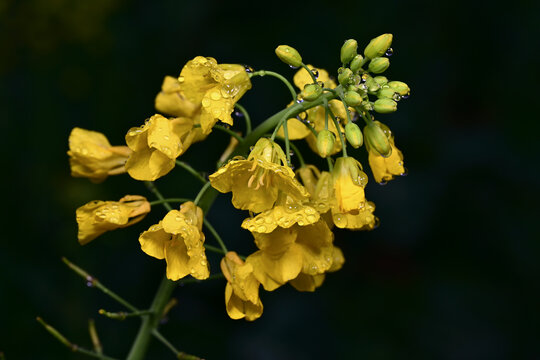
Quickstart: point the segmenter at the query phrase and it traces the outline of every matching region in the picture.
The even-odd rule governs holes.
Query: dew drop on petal
[[[385,56],[389,57],[393,55],[394,52],[392,48],[391,47],[387,49],[385,53]]]

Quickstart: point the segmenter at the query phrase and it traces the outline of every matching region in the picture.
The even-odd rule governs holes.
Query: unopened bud
[[[332,152],[334,145],[335,141],[335,137],[333,133],[329,130],[323,129],[318,133],[317,140],[317,148],[319,153],[321,157],[325,158],[326,157]]]
[[[338,80],[341,85],[345,86],[350,83],[353,73],[349,68],[345,68],[338,76]]]
[[[350,64],[350,69],[354,72],[356,73],[357,72],[361,69],[362,62],[363,60],[363,56],[361,55],[356,55],[352,60]]]
[[[349,39],[348,41],[347,39],[341,49],[340,58],[341,56],[341,62],[344,64],[348,64],[357,54],[357,48],[358,46],[357,41],[353,39]]]
[[[348,106],[357,106],[361,104],[363,100],[361,96],[355,91],[347,91],[345,94],[344,99]]]
[[[357,148],[363,145],[363,137],[362,133],[360,129],[355,123],[350,122],[346,124],[345,129],[345,134],[348,141],[354,148]]]
[[[364,133],[366,144],[368,151],[374,151],[384,157],[390,156],[392,149],[389,141],[383,130],[374,123],[364,126]]]
[[[389,47],[390,47],[392,42],[393,36],[392,34],[383,34],[371,40],[364,50],[364,54],[366,57],[372,59],[384,55]]]
[[[392,99],[395,93],[395,90],[388,87],[387,87],[380,89],[377,93],[377,97],[381,99],[382,98],[387,98]]]
[[[322,87],[318,84],[309,84],[305,85],[303,90],[301,93],[301,97],[306,100],[308,101],[312,101],[318,98],[322,93]]]
[[[374,94],[379,90],[381,86],[370,76],[366,79],[366,84],[368,91],[370,94]]]
[[[373,106],[375,111],[379,113],[388,113],[395,112],[397,109],[397,103],[393,100],[386,98],[381,98],[375,101]]]
[[[369,64],[368,68],[370,72],[377,74],[384,72],[389,66],[390,64],[389,59],[385,57],[375,57],[377,58],[373,58]]]
[[[406,95],[410,94],[410,89],[406,83],[399,81],[392,81],[388,83],[388,86],[401,95]]]
[[[302,66],[302,59],[300,55],[297,50],[290,46],[286,45],[281,45],[276,48],[275,52],[279,59],[285,63],[289,65],[294,67],[298,67]]]
[[[378,84],[382,86],[387,84],[388,83],[388,79],[384,76],[377,76],[373,78]]]

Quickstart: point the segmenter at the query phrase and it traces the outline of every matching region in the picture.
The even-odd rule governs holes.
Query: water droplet
[[[389,47],[385,53],[385,56],[389,57],[393,55],[394,52],[392,48],[390,46],[390,49]]]
[[[213,116],[217,118],[218,117],[221,115],[221,111],[218,109],[216,109],[212,111],[213,115]]]
[[[179,76],[178,78],[178,82],[183,83],[185,80],[184,76]]]
[[[203,100],[202,98],[202,103],[203,107],[209,107],[211,105],[211,101],[209,99],[205,98]]]
[[[313,265],[311,268],[311,270],[315,272],[318,271],[318,266],[317,265]]]
[[[179,216],[176,216],[175,219],[176,221],[180,221],[183,219]]]
[[[253,151],[254,147],[255,146],[250,146],[250,151]]]
[[[301,220],[296,223],[300,226],[304,226],[305,224],[303,220]]]
[[[375,229],[379,227],[380,225],[380,219],[377,217],[375,217],[375,222],[373,228]]]
[[[394,101],[400,101],[402,97],[400,94],[396,93],[394,93],[394,95],[392,97]]]
[[[258,232],[262,233],[266,231],[266,226],[262,225],[257,228],[257,232]]]
[[[368,88],[366,84],[365,83],[361,83],[359,86],[361,90],[366,91],[367,91]]]
[[[406,94],[401,96],[402,99],[408,99],[410,97],[410,93],[408,93]]]
[[[255,221],[257,224],[261,224],[264,223],[264,219],[260,217],[255,220]]]
[[[205,260],[201,260],[200,263],[202,266],[206,266],[207,265],[207,261]]]
[[[312,73],[316,80],[319,76],[319,71],[317,69],[313,68],[311,70]]]
[[[294,151],[290,150],[289,153],[289,154],[292,158],[293,155],[294,157],[295,155]]]
[[[307,215],[307,220],[311,223],[315,222],[317,218],[316,215]]]
[[[384,180],[380,181],[382,182],[378,182],[379,185],[383,186],[387,184],[388,182]]]
[[[318,86],[321,86],[323,89],[325,87],[325,83],[321,81],[316,82],[320,85]]]
[[[407,176],[408,174],[408,169],[404,167],[404,171],[400,174],[398,175],[401,176]]]
[[[88,286],[86,287],[93,287],[94,285],[94,283],[90,281],[88,281],[86,285]]]
[[[217,91],[213,91],[210,95],[211,99],[215,100],[219,100],[221,98],[221,94]]]
[[[243,65],[245,69],[246,72],[248,73],[252,73],[254,72],[254,68],[248,65]]]
[[[278,220],[279,223],[282,223],[286,221],[287,220],[286,217],[280,217]]]
[[[253,232],[254,230],[255,232],[256,226],[254,225],[250,225],[248,228],[248,230]]]
[[[190,271],[191,274],[194,274],[195,272],[195,268],[191,268]]]
[[[290,65],[288,66],[292,69],[298,69],[298,67],[296,66]]]
[[[235,111],[234,114],[235,117],[242,118],[244,117],[244,114],[243,113],[239,111]]]

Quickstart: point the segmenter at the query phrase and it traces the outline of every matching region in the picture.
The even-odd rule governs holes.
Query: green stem
[[[294,102],[297,98],[297,94],[294,88],[290,82],[284,77],[280,74],[275,72],[263,70],[259,70],[248,75],[251,77],[256,76],[260,76],[262,77],[268,75],[276,78],[283,82],[288,88],[292,96]]]
[[[93,345],[94,351],[98,354],[102,355],[103,353],[103,349],[95,326],[95,322],[93,319],[89,319],[88,328],[90,337]]]
[[[210,187],[211,183],[209,181],[205,183],[200,190],[195,199],[194,202],[195,205],[198,205],[202,197],[209,187]]]
[[[224,253],[226,253],[229,251],[228,250],[219,234],[218,233],[208,220],[205,217],[204,221],[204,225],[207,227],[214,237],[219,244]]]
[[[112,291],[99,282],[100,281],[81,268],[76,265],[72,263],[65,257],[61,259],[68,267],[80,276],[87,281],[87,285],[90,287],[94,287],[98,289],[128,309],[132,311],[139,311],[135,307]]]
[[[300,167],[304,167],[305,166],[305,162],[303,157],[297,146],[293,143],[295,142],[290,141],[289,143],[291,148],[292,148],[298,159],[300,163]],[[285,139],[280,137],[278,137],[278,139],[285,141]]]
[[[175,354],[177,359],[188,360],[201,360],[199,357],[182,352],[178,351],[169,341],[158,332],[154,330],[152,333],[155,337],[159,340]]]
[[[159,191],[153,182],[149,181],[146,181],[144,182],[148,189],[161,201],[162,201],[163,206],[169,211],[173,210],[172,209],[171,205],[170,205]]]
[[[71,350],[71,351],[80,353],[92,357],[99,359],[106,360],[117,360],[117,359],[94,352],[78,346],[78,345],[72,343],[63,335],[57,330],[48,324],[43,320],[39,316],[36,320],[53,336],[60,342]]]
[[[308,66],[302,63],[302,65],[301,65],[308,73],[311,77],[313,81],[313,83],[317,83],[317,78],[312,71]]]
[[[325,102],[325,107],[328,113],[331,117],[334,123],[337,132],[338,132],[341,143],[342,149],[343,157],[347,157],[346,145],[344,137],[342,131],[341,131],[339,123],[336,118],[332,111],[329,107],[327,102]]]
[[[327,159],[327,161],[329,172],[332,172],[333,168],[332,158],[329,156],[325,159]]]
[[[143,318],[141,326],[131,349],[127,357],[127,360],[140,360],[144,358],[152,333],[156,330],[163,311],[172,293],[176,286],[175,282],[171,281],[164,276],[152,303],[150,309],[152,314]]]
[[[227,253],[220,248],[216,247],[212,245],[206,244],[204,244],[205,249],[210,251],[213,252],[224,255]]]
[[[98,312],[99,314],[112,319],[119,320],[124,320],[129,317],[140,317],[150,315],[154,314],[149,310],[145,310],[135,311],[130,313],[124,312],[118,312],[114,313],[112,312],[108,312],[101,308]]]
[[[184,198],[169,198],[167,199],[166,199],[151,201],[150,204],[152,206],[160,204],[175,202],[179,202],[183,203],[184,202],[193,201],[192,199]]]
[[[243,137],[238,134],[230,129],[220,125],[214,125],[213,129],[217,129],[221,131],[226,133],[235,138],[240,142],[242,142],[244,141]]]
[[[203,183],[206,183],[206,179],[196,170],[188,164],[182,161],[176,160],[176,164],[181,167],[188,171],[189,173],[195,177],[200,181]]]
[[[251,120],[249,114],[245,108],[241,105],[237,103],[236,102],[235,106],[243,115],[245,120],[246,126],[246,135],[250,133],[252,130]]]

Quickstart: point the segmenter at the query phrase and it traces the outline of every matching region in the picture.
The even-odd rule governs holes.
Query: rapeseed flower
[[[384,157],[379,154],[368,146],[367,145],[368,155],[368,160],[375,180],[379,183],[383,183],[393,179],[396,176],[403,176],[406,172],[403,163],[403,153],[395,146],[394,137],[389,128],[385,125],[375,120],[375,124],[380,127],[388,138],[391,148],[391,152],[388,157]]]
[[[76,220],[78,224],[78,240],[81,245],[85,245],[107,231],[126,227],[134,224],[142,220],[150,210],[150,205],[145,197],[137,195],[128,195],[117,201],[93,201],[83,206],[79,207],[76,211]]]
[[[142,250],[147,254],[158,259],[165,259],[167,263],[166,276],[171,280],[176,281],[188,275],[200,280],[208,278],[209,274],[209,268],[204,247],[205,236],[202,231],[203,217],[202,209],[198,207],[192,202],[187,202],[181,205],[180,210],[171,210],[167,214],[158,224],[152,226],[140,235],[139,240]]]
[[[111,146],[107,138],[101,133],[76,127],[71,132],[69,138],[69,149],[68,153],[72,176],[77,177],[85,177],[96,183],[104,181],[110,175],[115,175],[127,172],[124,166],[131,152],[129,148],[125,146]]]

